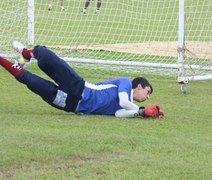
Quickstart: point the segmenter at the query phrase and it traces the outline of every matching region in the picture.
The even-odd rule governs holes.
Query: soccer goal
[[[48,1],[44,0],[30,0],[26,1],[20,0],[5,0],[0,2],[1,31],[0,36],[0,54],[7,56],[13,56],[14,52],[11,47],[11,42],[15,39],[20,41],[29,46],[38,45],[45,45],[53,49],[62,57],[68,61],[84,64],[94,64],[94,66],[108,69],[112,68],[121,69],[127,71],[132,68],[136,68],[138,73],[151,73],[170,76],[174,78],[179,82],[183,84],[190,81],[201,80],[212,80],[212,0],[144,0],[122,0],[110,1],[102,0],[102,4],[98,15],[94,13],[96,8],[96,1],[91,1],[86,14],[81,13],[84,6],[84,0],[73,0],[65,1],[65,11],[60,11],[60,0],[54,0],[51,10],[48,10]]]

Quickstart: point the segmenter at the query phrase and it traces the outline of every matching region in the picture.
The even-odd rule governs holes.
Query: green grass
[[[58,38],[58,43],[63,45],[78,44],[100,44],[132,42],[140,42],[144,41],[149,37],[157,41],[163,34],[163,32],[152,32],[152,30],[160,28],[165,28],[169,31],[172,31],[164,37],[164,41],[172,39],[172,40],[176,40],[177,30],[177,21],[174,21],[169,18],[169,13],[177,17],[178,9],[178,3],[174,2],[169,4],[167,0],[161,4],[161,2],[152,3],[152,6],[148,3],[141,1],[131,2],[127,2],[123,0],[119,0],[118,2],[110,2],[106,1],[102,3],[102,9],[100,17],[93,15],[95,8],[95,2],[91,2],[88,14],[83,16],[80,12],[84,4],[80,2],[67,2],[66,6],[68,10],[63,13],[57,12],[59,8],[59,4],[55,4],[55,8],[53,12],[46,11],[47,6],[41,6],[42,2],[37,2],[36,5],[37,14],[35,19],[36,23],[36,34],[39,42],[43,42],[45,40],[49,43],[45,36],[48,34],[52,37],[57,37],[59,30],[64,32],[63,37],[66,37],[66,42],[62,41]],[[158,13],[164,19],[164,23],[159,22],[157,17]],[[151,17],[148,11],[151,7],[155,14]],[[152,34],[157,33],[157,38],[153,38]],[[158,7],[166,5],[168,6],[165,8],[160,8]],[[51,39],[54,44],[54,39]],[[54,30],[58,28],[58,31]],[[66,31],[63,30],[65,27]]]
[[[211,82],[196,82],[187,84],[188,94],[181,94],[180,89],[180,85],[171,80],[151,79],[154,88],[154,92],[149,100],[143,104],[144,106],[155,103],[160,103],[165,112],[166,116],[163,121],[138,118],[134,119],[119,119],[112,116],[101,116],[95,115],[81,116],[60,111],[53,108],[44,103],[38,96],[33,94],[23,85],[14,80],[3,68],[0,68],[0,77],[1,81],[0,90],[0,142],[1,146],[0,151],[0,179],[94,179],[192,179],[200,179],[209,180],[212,176],[212,157],[212,131],[211,127],[212,111],[211,113],[212,101]],[[77,70],[84,75],[86,79],[95,82],[100,80],[97,78],[92,78],[81,69]],[[44,77],[46,77],[34,64],[29,70]]]
[[[95,2],[91,2],[89,9],[89,13],[84,17],[80,12],[84,4],[83,1],[74,0],[65,2],[66,11],[62,13],[59,11],[60,7],[60,2],[54,2],[53,11],[48,11],[48,2],[37,0],[35,3],[35,44],[56,45],[68,45],[97,44],[135,43],[158,41],[178,41],[178,11],[179,2],[174,0],[152,1],[152,3],[145,1],[131,1],[119,0],[115,2],[105,1],[102,4],[100,16],[95,16],[93,13],[95,9]],[[14,40],[15,38],[21,40],[26,44],[28,39],[27,32],[27,2],[23,1],[17,1],[12,4],[0,2],[0,7],[2,20],[0,25],[2,26],[4,34],[2,37],[2,44],[7,45],[9,44],[8,40]],[[193,0],[185,3],[186,8],[186,30],[188,31],[186,34],[186,40],[199,41],[204,41],[209,42],[212,28],[210,22],[210,0],[198,1]],[[198,33],[206,33],[201,36],[197,36]]]
[[[105,66],[93,71],[90,65],[84,66],[73,64],[74,68],[87,80],[95,82],[109,78],[123,76],[134,77],[140,75],[147,77],[151,82],[154,88],[154,92],[149,100],[141,105],[146,106],[155,103],[160,103],[164,110],[166,116],[163,121],[138,118],[134,119],[119,119],[112,116],[79,116],[54,109],[43,102],[37,95],[33,94],[23,85],[14,80],[5,70],[0,67],[0,179],[86,179],[118,179],[173,179],[210,180],[212,176],[212,133],[211,124],[212,114],[211,110],[212,102],[211,82],[192,82],[187,85],[188,94],[181,94],[180,87],[172,77],[166,77],[153,73],[144,74],[144,68],[132,69],[125,67],[119,70]],[[55,45],[69,45],[94,44],[132,43],[150,41],[177,41],[178,21],[178,1],[155,1],[151,3],[147,1],[127,1],[123,0],[113,1],[103,1],[101,15],[96,17],[92,13],[95,7],[95,1],[92,0],[88,15],[84,16],[79,13],[83,5],[83,1],[74,0],[65,2],[66,12],[59,13],[59,1],[54,2],[54,12],[47,11],[48,5],[47,1],[36,0],[35,34],[36,44]],[[11,47],[11,41],[17,39],[27,45],[27,1],[15,1],[9,4],[2,1],[0,5],[1,17],[0,25],[3,33],[0,33],[1,41],[0,47],[1,53],[14,53]],[[187,22],[186,29],[190,32],[185,35],[187,40],[209,41],[211,36],[210,15],[209,6],[199,6],[203,4],[209,4],[210,0],[198,1],[186,1]],[[168,63],[176,62],[175,58],[168,57],[148,56],[114,52],[89,50],[66,50],[57,49],[62,56],[73,57],[99,59],[131,60],[151,62],[157,62],[161,58]],[[46,77],[34,64],[29,70],[39,75]],[[205,33],[207,29],[208,34],[198,36],[194,33]],[[199,4],[198,8],[194,7],[195,3]]]

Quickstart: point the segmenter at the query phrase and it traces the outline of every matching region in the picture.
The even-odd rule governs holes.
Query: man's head
[[[141,77],[136,77],[138,78],[133,79],[132,83],[133,93],[133,99],[138,102],[140,102],[144,101],[150,97],[150,93],[151,95],[153,91],[153,89],[151,85],[145,78]]]

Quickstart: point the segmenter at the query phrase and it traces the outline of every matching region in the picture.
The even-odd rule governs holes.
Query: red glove
[[[164,117],[164,113],[163,111],[158,104],[154,104],[154,105],[149,106],[144,109],[144,117],[157,118],[162,118]]]

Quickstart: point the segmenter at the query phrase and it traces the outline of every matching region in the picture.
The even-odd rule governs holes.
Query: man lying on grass
[[[21,53],[26,62],[33,58],[37,59],[37,63],[40,69],[48,75],[55,83],[52,82],[33,74],[17,64],[14,64],[8,60],[0,56],[0,64],[17,79],[16,80],[24,84],[33,92],[39,95],[42,99],[55,108],[63,110],[67,112],[72,112],[82,114],[114,115],[117,117],[125,117],[123,118],[138,117],[163,118],[164,114],[159,105],[156,104],[148,107],[140,107],[132,101],[142,102],[149,98],[153,91],[151,84],[144,78],[138,77],[132,80],[123,77],[93,84],[86,81],[76,73],[72,67],[68,65],[65,61],[61,59],[53,52],[44,46],[36,46],[32,49],[25,48],[24,45],[17,41],[13,41],[13,47],[20,53]]]

